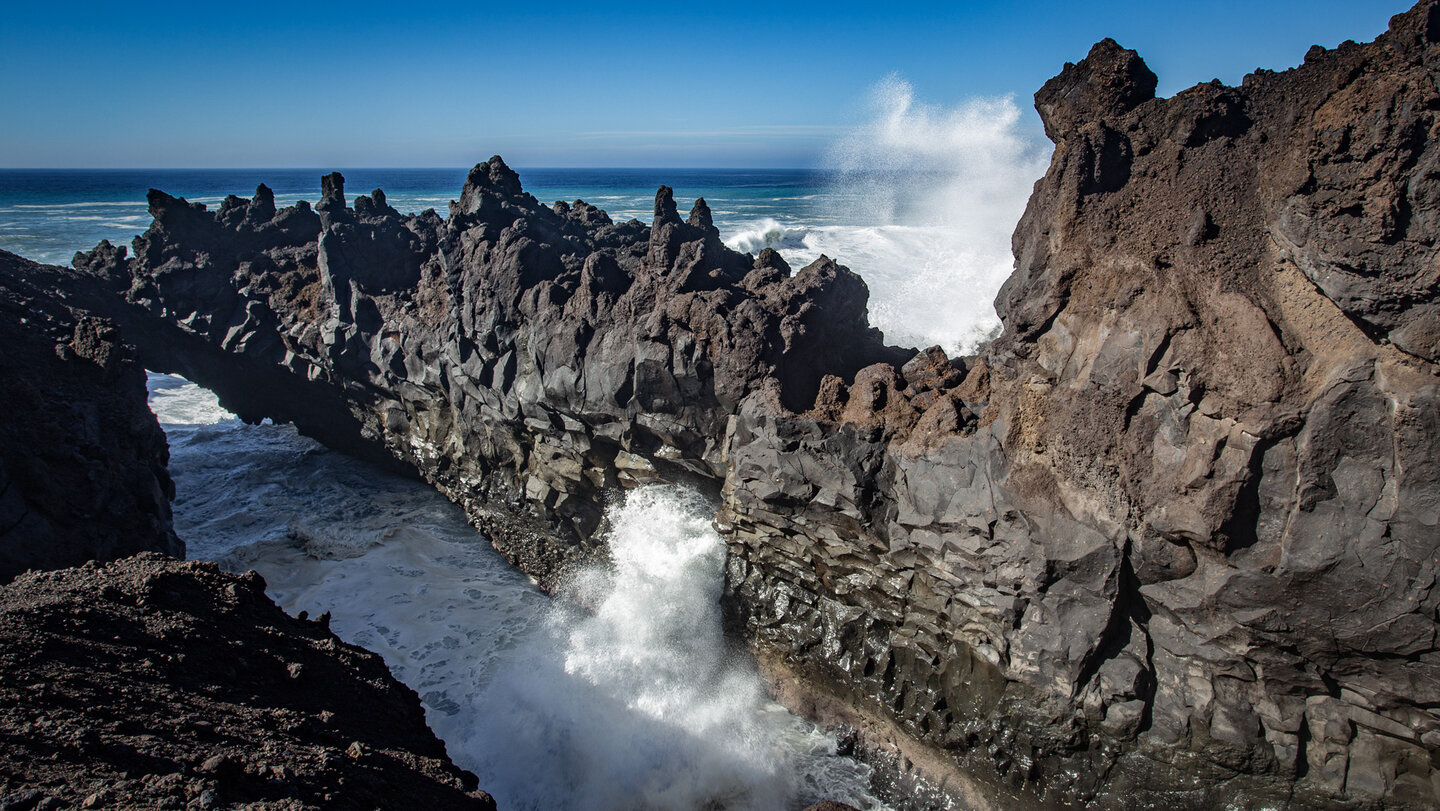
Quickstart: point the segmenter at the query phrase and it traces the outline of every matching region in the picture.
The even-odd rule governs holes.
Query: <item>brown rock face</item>
[[[265,596],[260,576],[222,574],[212,563],[178,562],[149,553],[109,564],[25,575],[0,588],[0,756],[0,800],[6,808],[201,808],[334,809],[413,808],[495,809],[493,799],[475,789],[476,777],[455,767],[425,722],[417,694],[395,681],[379,656],[339,641],[323,623],[289,617]]]
[[[1434,582],[1440,562],[1440,369],[1433,346],[1440,276],[1432,163],[1440,158],[1438,10],[1429,1],[1398,17],[1376,43],[1313,51],[1300,69],[1249,76],[1241,89],[1205,84],[1168,99],[1154,99],[1155,78],[1136,54],[1106,40],[1039,90],[1035,101],[1057,150],[1013,238],[1018,267],[995,302],[1006,328],[959,383],[896,368],[868,367],[850,384],[828,380],[809,419],[742,414],[733,431],[723,520],[736,544],[732,577],[749,628],[834,683],[850,683],[857,707],[878,696],[901,726],[981,772],[988,758],[1007,783],[1050,800],[1213,806],[1244,797],[1282,803],[1433,807],[1440,726],[1432,704],[1440,677]],[[1153,793],[1200,773],[1200,789]]]
[[[1203,84],[1169,99],[1112,104],[1114,80],[1134,58],[1101,44],[1087,61],[1104,86],[1089,93],[1102,101],[1088,118],[1045,101],[1084,69],[1068,69],[1036,96],[1056,153],[1015,235],[1017,270],[996,301],[1007,330],[988,352],[995,389],[1030,394],[1020,428],[1019,397],[993,396],[991,414],[1009,427],[1010,480],[1022,475],[1053,509],[1083,517],[1122,551],[1119,588],[1133,603],[1130,622],[1144,636],[1155,683],[1138,741],[1187,749],[1228,768],[1293,774],[1337,796],[1435,802],[1431,765],[1440,722],[1427,708],[1439,678],[1433,584],[1436,569],[1440,370],[1431,337],[1440,279],[1434,162],[1440,159],[1440,50],[1434,37],[1437,9],[1428,1],[1396,19],[1376,43],[1312,51],[1300,69],[1251,75],[1240,89]]]

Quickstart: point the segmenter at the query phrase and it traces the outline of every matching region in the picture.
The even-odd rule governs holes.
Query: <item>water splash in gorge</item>
[[[468,747],[483,772],[492,776],[498,801],[514,796],[514,807],[775,809],[837,796],[867,808],[877,804],[862,791],[864,769],[851,761],[830,757],[833,743],[767,700],[752,662],[730,650],[722,634],[719,602],[725,550],[709,519],[710,510],[694,495],[670,486],[633,491],[611,512],[613,569],[593,569],[578,576],[567,590],[575,601],[596,606],[591,613],[557,602],[549,628],[555,650],[511,671],[492,688],[492,704],[515,708]]]
[[[693,494],[672,487],[636,490],[611,509],[613,567],[582,572],[556,601],[543,596],[466,523],[460,510],[420,482],[393,477],[321,447],[287,426],[242,424],[216,404],[214,396],[179,378],[151,375],[151,402],[169,436],[177,488],[176,527],[195,558],[214,559],[230,570],[256,569],[266,578],[268,593],[288,611],[332,612],[335,632],[382,655],[396,676],[420,693],[429,721],[457,763],[480,774],[481,784],[505,809],[800,808],[819,799],[836,799],[870,810],[885,807],[868,794],[870,768],[835,754],[835,740],[766,699],[752,660],[723,637],[718,606],[725,548],[710,525],[711,509]]]

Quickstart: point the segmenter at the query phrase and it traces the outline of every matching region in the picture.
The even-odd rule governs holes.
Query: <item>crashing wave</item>
[[[787,227],[775,219],[767,217],[752,223],[750,227],[725,240],[725,244],[732,249],[746,253],[758,253],[767,248],[783,252],[809,249],[810,229]]]

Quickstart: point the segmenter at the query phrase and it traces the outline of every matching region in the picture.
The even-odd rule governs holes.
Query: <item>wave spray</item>
[[[752,660],[730,648],[723,634],[719,602],[723,581],[724,545],[710,524],[711,512],[699,497],[680,488],[658,486],[632,491],[610,512],[612,568],[592,568],[574,579],[563,596],[595,608],[590,614],[564,600],[556,601],[550,623],[551,655],[534,656],[496,681],[484,703],[504,711],[487,719],[483,734],[466,743],[466,755],[503,808],[677,809],[781,809],[823,798],[845,800],[864,808],[878,805],[863,789],[865,766],[833,756],[834,742],[768,700]]]
[[[844,257],[868,282],[872,291],[872,319],[892,341],[939,344],[951,352],[971,352],[1000,328],[991,302],[1013,267],[1010,236],[1025,207],[1033,182],[1044,173],[1049,152],[1019,130],[1020,111],[1011,98],[970,100],[951,110],[916,103],[911,85],[893,75],[877,85],[872,94],[873,118],[833,146],[826,162],[835,173],[835,193],[876,228],[874,248],[856,257]]]
[[[920,347],[939,344],[952,354],[967,354],[996,334],[1000,326],[992,301],[1013,267],[1010,237],[1022,213],[1034,182],[1043,174],[1049,157],[1048,144],[1020,129],[1020,111],[1012,99],[972,99],[950,110],[918,103],[910,84],[893,75],[872,89],[870,119],[833,145],[823,162],[830,179],[817,220],[783,223],[772,219],[754,222],[728,240],[731,247],[750,252],[770,247],[781,251],[792,264],[804,264],[824,253],[863,276],[871,291],[870,322],[884,331],[889,342]]]

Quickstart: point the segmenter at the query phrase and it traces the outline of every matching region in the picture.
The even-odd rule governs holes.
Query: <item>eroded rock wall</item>
[[[171,527],[170,503],[175,491],[167,472],[168,446],[154,415],[147,408],[144,370],[135,362],[133,349],[120,338],[113,324],[55,300],[55,270],[0,251],[0,414],[0,574],[0,584],[29,569],[51,569],[77,565],[93,559],[109,560],[148,550],[183,556],[184,546]]]
[[[1008,782],[1057,800],[1188,802],[1206,808],[1242,797],[1281,803],[1433,806],[1437,801],[1436,565],[1440,565],[1440,398],[1432,322],[1439,281],[1435,221],[1440,12],[1428,1],[1399,17],[1376,43],[1312,51],[1300,69],[1252,74],[1240,88],[1203,84],[1169,99],[1154,99],[1156,79],[1136,54],[1107,39],[1035,95],[1056,153],[1014,236],[1017,269],[996,300],[1006,329],[955,385],[936,394],[914,373],[877,366],[850,385],[830,381],[814,414],[790,418],[743,411],[733,432],[723,520],[732,528],[735,576],[752,630],[880,705],[913,734],[970,760],[989,756]],[[1147,791],[1190,775],[1203,776],[1198,788],[1166,798]],[[1102,782],[1058,779],[1080,762]]]

